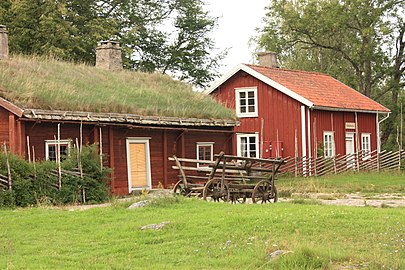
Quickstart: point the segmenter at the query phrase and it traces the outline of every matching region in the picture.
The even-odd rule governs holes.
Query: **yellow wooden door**
[[[147,186],[147,173],[146,150],[146,144],[144,143],[130,143],[129,145],[130,159],[130,167],[131,183],[133,188],[139,187],[143,187]]]

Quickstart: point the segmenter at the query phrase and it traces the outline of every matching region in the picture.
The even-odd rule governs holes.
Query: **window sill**
[[[242,118],[257,118],[258,116],[258,114],[237,114],[237,117]]]

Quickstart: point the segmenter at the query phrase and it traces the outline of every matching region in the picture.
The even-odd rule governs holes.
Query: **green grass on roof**
[[[192,91],[191,86],[173,79],[166,75],[145,73],[130,71],[111,72],[83,64],[75,64],[31,56],[13,56],[9,61],[0,61],[0,96],[23,108],[76,111],[120,113],[127,113],[154,116],[163,116],[230,119],[235,119],[235,113],[217,103],[209,96]]]

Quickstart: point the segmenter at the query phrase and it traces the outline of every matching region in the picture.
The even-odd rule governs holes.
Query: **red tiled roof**
[[[278,83],[299,95],[312,102],[315,106],[342,109],[347,109],[371,111],[389,112],[390,110],[355,90],[328,75],[320,73],[274,68],[246,64],[246,66]]]

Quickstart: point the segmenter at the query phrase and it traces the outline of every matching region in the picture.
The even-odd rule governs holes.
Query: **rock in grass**
[[[159,224],[151,224],[143,226],[139,229],[144,230],[150,229],[153,230],[159,230],[165,226],[166,225],[171,223],[169,222],[162,222]]]
[[[141,200],[143,201],[136,202],[130,205],[128,208],[129,209],[141,208],[144,207],[149,204],[149,201],[147,200]]]
[[[283,250],[277,250],[269,254],[270,259],[274,259],[278,258],[278,257],[289,253],[293,253],[293,251]]]

